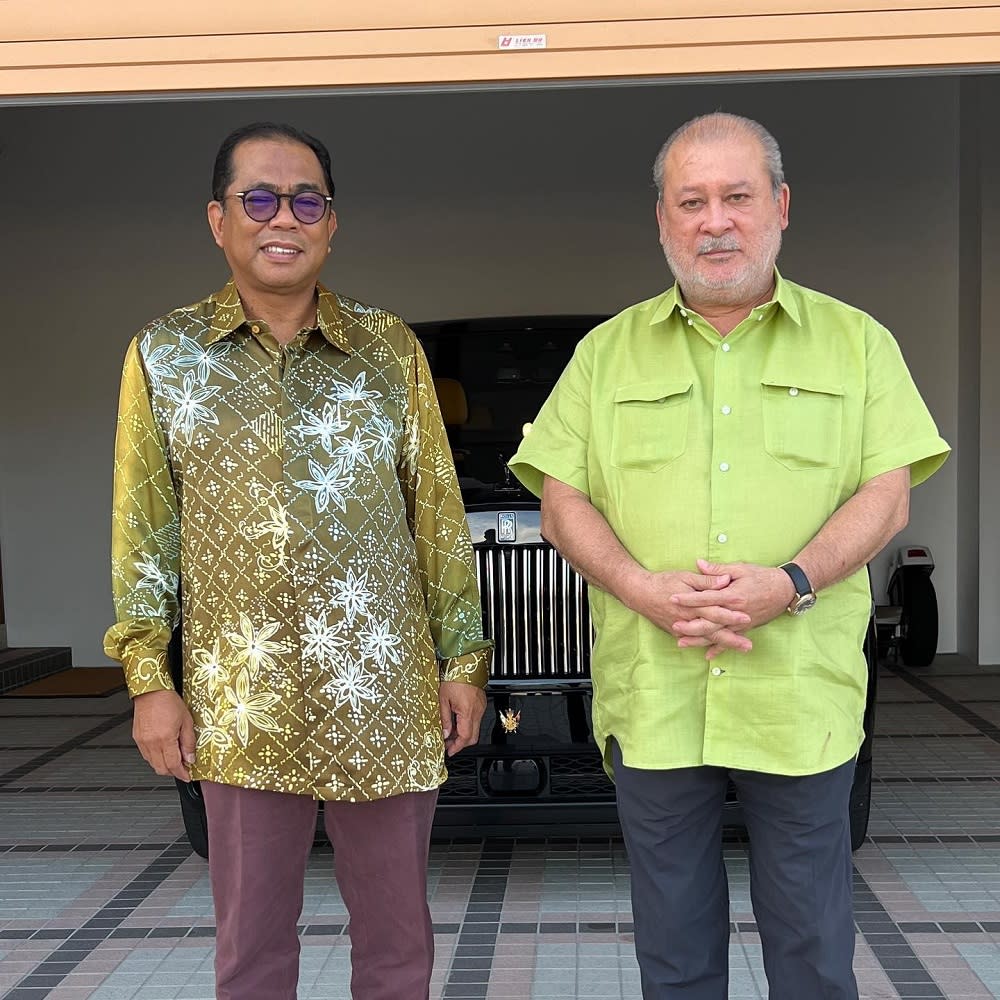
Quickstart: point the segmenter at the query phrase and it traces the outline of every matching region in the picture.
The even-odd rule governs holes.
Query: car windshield
[[[465,501],[472,504],[499,490],[529,499],[505,465],[520,443],[523,425],[533,420],[570,358],[578,341],[606,317],[589,315],[477,319],[413,325],[428,357]]]

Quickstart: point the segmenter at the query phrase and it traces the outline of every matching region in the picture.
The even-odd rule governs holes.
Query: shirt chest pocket
[[[692,380],[669,381],[659,380],[620,386],[615,390],[614,397],[612,439],[612,464],[619,469],[656,473],[685,452],[687,442]]]
[[[828,469],[839,467],[841,460],[844,414],[844,389],[842,385],[822,382],[811,377],[806,383],[779,376],[762,380],[762,407],[765,450],[777,461],[791,470]]]

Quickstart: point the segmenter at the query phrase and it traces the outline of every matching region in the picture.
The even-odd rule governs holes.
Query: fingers
[[[745,612],[723,607],[710,605],[706,607],[698,607],[697,615],[690,618],[679,617],[671,627],[672,633],[678,636],[689,635],[689,636],[706,635],[722,626],[734,629],[746,628],[751,622],[751,616]]]
[[[686,648],[707,647],[706,658],[713,659],[726,649],[741,652],[749,652],[752,648],[752,642],[746,635],[723,628],[703,635],[686,635],[678,639],[678,648]]]
[[[482,689],[461,683],[443,682],[439,694],[441,709],[443,731],[447,756],[451,757],[467,746],[474,744],[478,741],[481,720],[486,706],[486,696]]]
[[[741,608],[747,604],[747,597],[734,589],[730,592],[721,595],[719,591],[688,592],[672,595],[669,600],[672,605],[682,608],[698,609],[703,617],[715,617],[709,614],[710,611],[723,612],[730,615],[734,614],[743,615],[749,622],[749,617]],[[720,620],[720,624],[738,624],[738,621],[728,619],[724,621]]]
[[[731,581],[731,577],[728,573],[710,574],[700,574],[687,572],[680,575],[687,585],[699,591],[708,590],[721,590],[728,586]]]
[[[154,737],[147,737],[143,739],[134,737],[141,754],[157,775],[165,776],[171,775],[183,781],[190,781],[190,775],[181,755],[180,745],[176,737],[163,739]],[[193,763],[193,752],[191,758]]]
[[[186,760],[194,761],[195,743],[193,720],[182,700],[174,691],[156,691],[137,696],[133,701],[133,737],[143,757],[156,773],[162,776],[171,775],[183,781],[191,781]]]
[[[186,765],[182,759],[179,741],[175,739],[170,742],[164,743],[162,747],[162,762],[163,770],[154,767],[158,774],[169,774],[185,782],[190,781],[190,776]]]
[[[445,696],[442,690],[439,700],[440,714],[442,729],[442,734],[443,738],[446,742],[451,738],[453,713],[450,702]]]
[[[455,717],[456,727],[456,732],[447,749],[448,756],[452,756],[465,747],[476,743],[478,739],[478,726],[474,726],[471,716],[461,713],[456,713]]]
[[[179,747],[182,764],[187,768],[196,762],[196,739],[193,720],[190,714],[186,713],[181,729]]]
[[[723,575],[730,576],[732,570],[736,567],[726,564],[715,564],[699,558],[695,561],[702,574],[713,576],[719,576]]]

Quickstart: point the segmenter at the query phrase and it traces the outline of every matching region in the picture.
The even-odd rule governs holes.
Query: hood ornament
[[[504,731],[509,734],[516,733],[518,729],[521,713],[519,709],[516,713],[510,707],[505,710],[501,710],[499,714],[499,718]]]

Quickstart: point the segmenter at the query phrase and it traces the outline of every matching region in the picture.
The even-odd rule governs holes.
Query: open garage
[[[919,670],[891,657],[881,665],[869,839],[855,854],[857,973],[863,997],[985,998],[1000,994],[1000,884],[994,851],[1000,839],[1000,524],[1000,456],[991,401],[1000,397],[993,317],[1000,313],[1000,208],[992,194],[1000,174],[1000,75],[995,75],[1000,9],[989,5],[832,13],[788,4],[754,12],[635,11],[614,19],[610,4],[543,4],[530,21],[485,10],[479,24],[445,4],[429,21],[395,10],[319,29],[303,5],[291,4],[284,21],[253,3],[237,36],[215,10],[196,34],[194,5],[178,4],[176,29],[72,16],[47,35],[11,1],[0,69],[0,176],[5,202],[4,311],[8,336],[0,368],[0,558],[2,562],[0,728],[0,992],[20,998],[210,997],[213,923],[206,867],[186,841],[173,784],[152,774],[131,745],[128,697],[24,697],[23,652],[46,650],[79,668],[108,666],[100,641],[113,616],[107,571],[116,404],[122,359],[130,338],[150,319],[222,287],[228,272],[204,221],[215,149],[229,129],[256,120],[288,121],[322,138],[332,150],[339,228],[323,280],[334,289],[393,310],[411,323],[506,316],[611,315],[669,284],[656,236],[650,166],[664,136],[689,117],[719,108],[761,120],[780,142],[793,198],[779,267],[785,276],[864,308],[891,329],[952,453],[941,472],[913,493],[909,526],[872,565],[875,600],[885,605],[888,561],[898,546],[930,549],[939,617],[937,658]],[[625,852],[619,837],[566,824],[557,837],[491,830],[487,837],[440,836],[431,849],[431,905],[437,941],[437,997],[638,997]],[[331,879],[329,849],[318,845],[309,864],[300,996],[347,996],[346,911]],[[725,845],[732,893],[732,996],[766,996],[758,939],[750,908],[745,837],[734,827]],[[545,48],[500,52],[503,34],[524,43]]]

